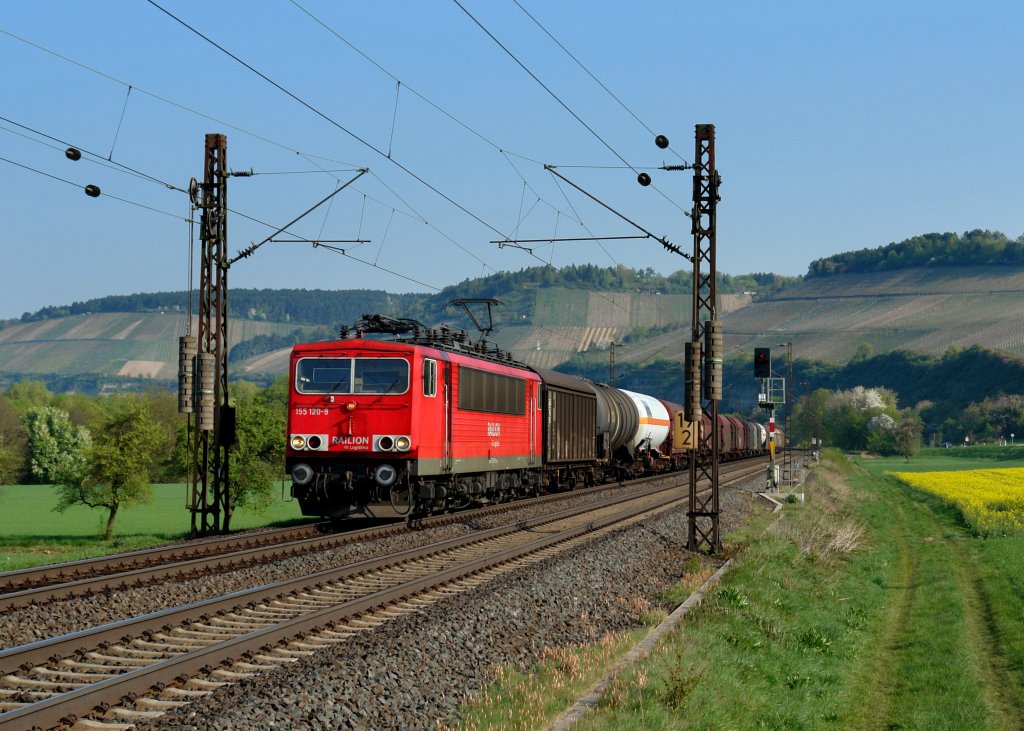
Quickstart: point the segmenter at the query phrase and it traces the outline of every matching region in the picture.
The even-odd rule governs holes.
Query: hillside
[[[332,337],[339,325],[354,323],[364,312],[414,318],[429,326],[450,325],[476,332],[465,312],[448,304],[459,297],[497,298],[503,303],[493,309],[495,331],[492,337],[501,347],[538,366],[554,366],[588,350],[689,321],[691,276],[682,270],[666,277],[648,270],[577,265],[558,269],[535,267],[461,282],[433,295],[415,294],[392,295],[377,290],[233,290],[230,299],[230,374],[266,382],[286,371],[289,350],[295,342]],[[20,378],[44,378],[57,390],[131,386],[123,380],[139,377],[167,382],[177,378],[177,338],[186,331],[187,294],[182,292],[159,292],[105,297],[68,305],[52,306],[0,324],[0,388]],[[796,278],[765,274],[720,277],[724,301],[734,308],[750,301],[749,292],[774,293]]]
[[[724,314],[726,355],[752,351],[753,347],[792,342],[794,357],[843,364],[860,352],[885,353],[900,349],[939,356],[951,347],[964,348],[976,345],[1012,354],[1024,354],[1024,266],[977,266],[966,268],[912,268],[889,272],[835,275],[825,278],[810,278]],[[656,358],[681,360],[688,329],[661,334],[620,350],[616,357],[621,362],[643,362]]]
[[[228,335],[232,349],[231,374],[267,382],[284,372],[293,341],[330,337],[338,325],[381,303],[392,316],[412,315],[432,326],[445,322],[473,329],[465,314],[444,305],[459,294],[499,297],[505,304],[494,309],[496,328],[490,339],[528,364],[550,368],[569,362],[607,366],[611,341],[616,343],[616,363],[642,365],[658,360],[680,361],[689,332],[691,300],[681,277],[643,280],[618,272],[611,284],[629,289],[601,290],[593,284],[608,271],[595,269],[559,278],[526,271],[521,279],[511,273],[462,283],[436,295],[390,297],[385,293],[339,293],[335,306],[330,292],[300,293],[294,290],[245,291],[232,302],[247,305],[244,317],[233,312]],[[965,267],[923,267],[792,280],[782,286],[769,275],[757,275],[769,284],[753,294],[731,286],[720,297],[720,316],[725,326],[727,358],[750,353],[755,346],[773,346],[792,341],[795,358],[843,365],[854,357],[903,350],[932,355],[975,345],[1011,354],[1024,354],[1024,337],[1019,324],[1024,317],[1024,266],[992,265]],[[142,377],[170,383],[177,377],[177,339],[188,323],[180,311],[88,312],[89,303],[75,303],[81,313],[62,316],[59,308],[0,327],[0,386],[28,376],[92,374],[100,380]],[[316,305],[321,321],[270,321],[268,313],[301,311],[303,298]],[[127,303],[103,300],[99,304],[117,307]]]
[[[178,337],[186,333],[188,323],[185,315],[159,312],[116,312],[62,317],[13,325],[0,330],[0,374],[22,374],[29,376],[53,373],[70,374],[96,374],[131,378],[136,377],[165,380],[177,378]],[[228,339],[231,346],[261,336],[289,333],[300,327],[290,323],[276,323],[236,318],[229,323]]]

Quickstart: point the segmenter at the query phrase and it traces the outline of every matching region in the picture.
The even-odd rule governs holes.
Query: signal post
[[[770,348],[754,348],[754,377],[760,381],[759,396],[759,407],[769,413],[768,440],[770,459],[766,480],[766,491],[771,492],[777,491],[779,482],[778,468],[776,463],[775,446],[775,409],[777,405],[786,403],[785,379],[772,377]]]

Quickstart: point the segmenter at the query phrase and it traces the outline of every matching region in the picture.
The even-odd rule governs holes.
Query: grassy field
[[[104,542],[101,537],[106,518],[106,511],[75,506],[62,513],[52,510],[57,503],[56,490],[50,486],[2,486],[0,492],[0,570],[5,571],[35,565],[58,562],[137,549],[188,538],[192,514],[184,507],[191,488],[182,484],[154,486],[154,499],[151,503],[122,510],[118,513],[114,539]],[[278,500],[265,516],[243,509],[237,510],[232,517],[231,528],[239,530],[286,523],[301,518],[297,502]]]
[[[573,728],[585,729],[963,729],[1024,729],[1024,594],[1024,537],[980,538],[966,528],[959,512],[932,495],[908,488],[885,474],[888,469],[954,470],[1014,466],[1006,451],[975,454],[975,460],[937,450],[914,460],[848,459],[831,453],[805,485],[806,504],[788,506],[780,517],[767,517],[726,538],[736,564],[709,598],[646,659],[621,675],[604,694],[597,710]],[[537,728],[565,707],[544,684],[561,689],[572,678],[599,677],[622,638],[610,638],[602,647],[576,648],[571,656],[556,655],[537,672],[520,675],[507,671],[484,695],[486,702],[467,710],[465,728]]]

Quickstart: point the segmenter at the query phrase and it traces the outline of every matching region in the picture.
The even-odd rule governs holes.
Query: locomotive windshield
[[[296,392],[305,394],[402,394],[409,388],[409,362],[401,358],[303,358],[298,361],[296,369]]]

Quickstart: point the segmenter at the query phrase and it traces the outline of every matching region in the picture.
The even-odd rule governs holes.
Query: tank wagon
[[[689,451],[672,449],[671,424],[683,407],[657,398],[518,363],[506,353],[469,342],[466,333],[424,328],[413,321],[365,315],[358,329],[343,328],[338,340],[296,345],[291,353],[286,468],[292,479],[292,491],[304,515],[339,517],[356,515],[412,517],[688,467]],[[756,423],[719,415],[722,460],[764,454],[766,430]],[[706,413],[700,426],[707,435],[711,420]],[[365,337],[379,332],[393,335],[389,340]]]

